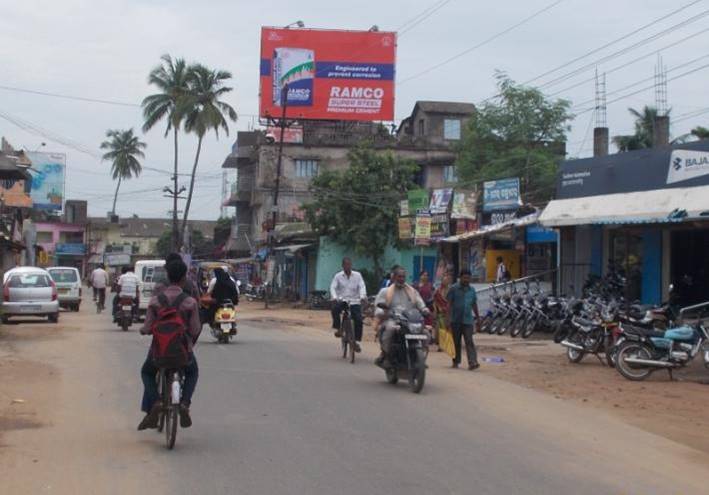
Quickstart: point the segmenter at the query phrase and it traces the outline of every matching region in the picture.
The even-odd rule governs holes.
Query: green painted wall
[[[328,290],[334,274],[341,270],[342,257],[348,256],[352,259],[354,270],[364,269],[373,270],[374,266],[371,259],[357,255],[343,246],[333,242],[326,237],[321,237],[317,257],[315,290]],[[405,249],[400,251],[393,247],[388,247],[381,265],[386,269],[397,263],[405,267],[410,282],[413,272],[414,257],[422,253],[420,248]],[[436,257],[437,253],[436,246],[423,248],[423,255]]]

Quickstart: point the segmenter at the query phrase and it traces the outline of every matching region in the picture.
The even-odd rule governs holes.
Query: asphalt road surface
[[[375,351],[371,344],[354,366],[339,359],[336,340],[317,329],[280,329],[267,322],[242,322],[238,336],[230,345],[217,345],[205,331],[196,350],[201,376],[192,406],[193,428],[179,430],[175,450],[165,450],[164,437],[153,431],[139,432],[140,367],[149,342],[134,327],[126,334],[110,323],[108,314],[92,315],[89,303],[80,314],[62,314],[60,325],[17,325],[12,332],[36,327],[42,338],[20,339],[14,345],[16,351],[56,370],[42,395],[51,406],[42,427],[6,432],[0,451],[0,492],[10,494],[133,494],[480,494],[692,494],[709,492],[709,462],[696,451],[626,425],[603,414],[473,372],[446,369],[440,354],[431,360],[427,383],[421,395],[413,395],[404,384],[388,386],[381,371],[371,363]]]

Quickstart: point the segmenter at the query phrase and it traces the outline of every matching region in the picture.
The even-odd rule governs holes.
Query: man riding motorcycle
[[[139,293],[139,282],[138,278],[133,271],[132,267],[128,266],[124,266],[121,270],[122,274],[116,282],[116,295],[113,300],[113,311],[112,311],[114,322],[116,320],[121,299],[125,299],[130,298],[132,302],[133,312],[133,316],[135,316],[138,303]]]
[[[375,315],[379,323],[379,332],[382,355],[375,361],[377,365],[387,367],[389,362],[388,357],[391,353],[393,340],[397,331],[396,325],[387,317],[394,312],[402,313],[406,311],[416,309],[424,315],[428,315],[429,311],[417,290],[406,282],[406,272],[404,268],[399,267],[394,270],[393,284],[381,290],[374,301],[377,308]],[[388,309],[383,309],[378,306],[384,304]]]
[[[359,343],[362,339],[363,321],[361,307],[362,302],[367,300],[366,286],[360,273],[352,270],[352,262],[350,258],[344,257],[342,263],[343,270],[335,274],[330,287],[331,297],[336,302],[333,306],[332,311],[333,329],[335,329],[335,337],[341,338],[341,314],[345,307],[345,304],[349,304],[351,318],[354,324],[355,343],[354,346],[356,353],[361,351]]]

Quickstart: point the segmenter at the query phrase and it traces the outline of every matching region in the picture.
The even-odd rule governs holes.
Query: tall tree
[[[518,85],[502,72],[496,73],[498,96],[478,107],[466,127],[460,144],[456,164],[460,183],[477,184],[482,181],[512,177],[520,177],[524,180],[525,198],[528,202],[548,200],[550,196],[556,179],[558,164],[564,156],[564,144],[572,116],[569,112],[570,102],[566,100],[549,100],[537,89]]]
[[[655,121],[659,114],[656,108],[651,106],[645,105],[641,111],[631,108],[627,109],[635,119],[634,126],[634,133],[630,135],[620,135],[612,137],[612,141],[621,152],[650,148],[653,146],[653,141]],[[668,110],[666,115],[670,115]]]
[[[177,205],[178,169],[178,133],[183,114],[178,109],[181,105],[181,101],[189,90],[188,83],[188,68],[184,59],[180,58],[173,59],[170,55],[166,54],[161,57],[161,65],[155,67],[150,73],[148,79],[149,83],[157,88],[159,92],[145,97],[142,103],[144,119],[143,131],[147,132],[163,119],[167,121],[165,136],[166,138],[172,129],[174,144],[174,161],[173,184],[174,189],[173,210],[173,226],[172,230],[173,240],[173,249],[177,250],[180,246]]]
[[[127,130],[108,130],[106,133],[107,140],[101,143],[100,148],[107,151],[103,154],[102,159],[111,162],[111,170],[112,178],[118,181],[115,193],[111,213],[115,215],[116,204],[119,190],[122,180],[134,177],[138,177],[142,171],[142,167],[139,159],[144,157],[143,151],[146,147],[145,143],[140,141],[131,128]]]
[[[709,139],[709,128],[704,127],[700,126],[696,127],[690,131],[690,134],[700,140]]]
[[[382,272],[381,262],[387,246],[396,243],[398,203],[414,185],[412,178],[418,167],[414,162],[397,158],[391,152],[383,153],[364,145],[349,151],[349,167],[342,171],[324,171],[314,178],[311,184],[313,201],[303,206],[307,220],[320,235],[326,236],[360,254],[372,258],[378,278]]]
[[[204,136],[209,131],[213,129],[218,138],[220,128],[228,135],[229,131],[227,120],[236,121],[237,115],[233,107],[219,99],[233,89],[223,85],[232,76],[230,72],[221,70],[212,70],[200,64],[190,66],[187,77],[189,92],[181,100],[177,111],[184,116],[185,131],[197,134],[198,141],[180,233],[180,239],[184,238],[193,194],[197,169]]]

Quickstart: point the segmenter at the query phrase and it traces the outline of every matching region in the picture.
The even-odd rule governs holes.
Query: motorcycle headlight
[[[421,333],[423,329],[423,324],[421,323],[410,323],[409,325],[409,329],[411,333]]]

